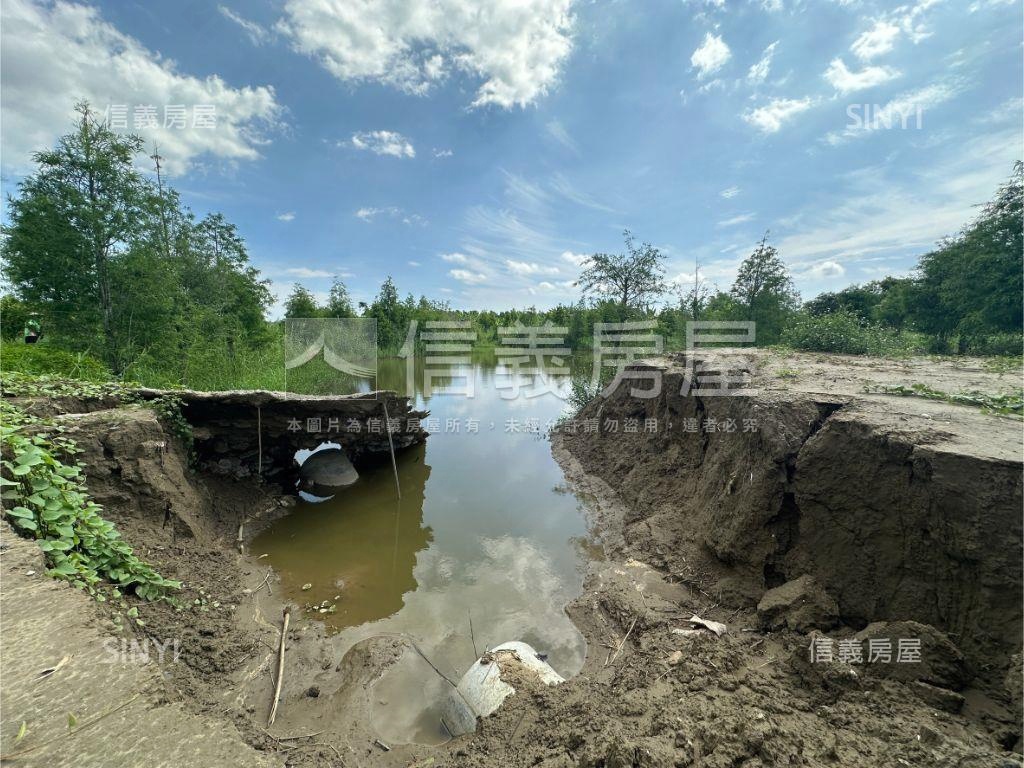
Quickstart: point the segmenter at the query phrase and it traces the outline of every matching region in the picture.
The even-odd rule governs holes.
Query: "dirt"
[[[516,679],[517,692],[473,734],[436,747],[380,743],[368,718],[375,680],[413,646],[402,636],[375,637],[341,654],[320,623],[294,606],[287,641],[282,700],[276,722],[268,727],[282,614],[275,576],[248,544],[264,524],[285,512],[292,499],[277,486],[192,472],[180,441],[146,408],[112,408],[61,417],[82,446],[90,490],[138,553],[167,576],[184,580],[181,611],[166,604],[139,604],[142,626],[111,620],[117,610],[41,575],[40,558],[4,525],[4,753],[23,719],[34,725],[18,748],[35,747],[67,717],[28,671],[45,668],[74,645],[74,659],[87,659],[108,637],[176,641],[177,659],[67,665],[45,681],[87,701],[81,719],[141,691],[144,697],[73,737],[42,746],[21,764],[195,765],[500,766],[1021,766],[1021,422],[946,403],[863,393],[864,385],[926,382],[937,389],[1006,391],[1020,375],[988,373],[979,362],[960,365],[762,355],[752,381],[761,391],[752,398],[679,397],[680,360],[660,363],[670,384],[661,397],[642,402],[618,393],[587,407],[578,417],[757,420],[756,433],[553,434],[552,449],[573,489],[588,498],[607,558],[592,565],[581,596],[566,609],[589,643],[582,672],[557,687]],[[897,665],[811,661],[811,643],[911,635],[922,638],[922,663]],[[11,647],[50,634],[50,647],[8,678]],[[814,589],[775,592],[770,622],[756,608],[766,592],[803,577]],[[721,637],[688,621],[694,615],[728,626]],[[12,621],[30,598],[36,625]],[[112,673],[122,686],[104,696]],[[74,640],[57,640],[74,625]]]

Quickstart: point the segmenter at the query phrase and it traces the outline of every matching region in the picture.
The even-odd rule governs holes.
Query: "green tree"
[[[787,320],[799,306],[799,296],[794,287],[787,268],[779,256],[776,248],[767,243],[768,232],[749,257],[741,264],[730,294],[742,310],[745,317],[737,318],[756,322],[757,343],[761,344],[772,343],[778,340]]]
[[[986,334],[1005,332],[1020,332],[1022,324],[1022,304],[1024,264],[1024,241],[1022,219],[1024,211],[1024,167],[1018,161],[1008,182],[999,187],[994,200],[984,206],[979,217],[958,234],[941,242],[938,248],[920,258],[915,286],[908,298],[912,318],[917,328],[944,340],[958,335],[961,352]]]
[[[356,316],[347,287],[339,278],[335,278],[329,292],[326,313],[327,317],[340,318],[350,318]]]
[[[321,311],[312,293],[301,284],[295,283],[291,292],[285,302],[285,318],[313,318],[321,316]]]
[[[576,283],[584,292],[617,299],[624,316],[630,308],[646,308],[650,301],[665,292],[664,273],[664,257],[659,250],[648,243],[636,244],[629,230],[624,230],[626,254],[594,253]]]
[[[79,116],[75,131],[60,138],[55,149],[34,154],[37,169],[19,184],[19,197],[9,199],[10,221],[4,251],[7,278],[16,285],[21,296],[32,303],[49,303],[52,309],[69,319],[62,325],[69,330],[78,326],[77,337],[98,322],[102,330],[103,355],[108,363],[116,364],[117,351],[111,264],[134,239],[154,199],[153,185],[140,174],[134,164],[143,144],[139,137],[118,135],[98,120],[86,102],[75,105]]]

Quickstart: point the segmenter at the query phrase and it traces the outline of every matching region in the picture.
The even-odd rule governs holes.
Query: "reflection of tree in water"
[[[434,536],[430,528],[423,527],[423,506],[430,467],[424,463],[425,449],[422,445],[398,454],[398,471],[402,494],[401,502],[396,497],[393,474],[389,463],[363,470],[359,482],[320,504],[300,504],[292,514],[278,521],[257,538],[253,547],[270,555],[270,563],[281,576],[287,595],[302,604],[323,602],[336,603],[336,612],[320,615],[331,627],[338,629],[388,617],[402,608],[405,595],[418,587],[413,572],[418,552],[426,548]],[[309,590],[300,589],[305,582],[313,585]]]

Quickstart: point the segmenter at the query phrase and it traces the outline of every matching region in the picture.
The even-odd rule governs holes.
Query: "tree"
[[[37,170],[19,185],[20,197],[10,200],[11,222],[4,251],[8,276],[29,302],[53,299],[82,310],[80,320],[98,318],[102,328],[104,359],[113,365],[116,361],[116,331],[114,323],[114,302],[111,290],[111,264],[125,244],[135,239],[138,229],[155,197],[152,186],[136,169],[134,163],[143,146],[141,138],[117,134],[96,118],[86,101],[75,105],[79,117],[75,131],[60,138],[55,149],[34,154]]]
[[[623,254],[596,253],[589,258],[588,265],[575,283],[586,293],[592,292],[602,296],[616,298],[624,315],[630,308],[645,308],[651,300],[665,292],[664,273],[664,257],[658,249],[645,242],[637,247],[629,230],[624,230],[624,236],[627,252]]]
[[[694,267],[694,282],[691,288],[679,295],[679,302],[680,310],[691,320],[698,320],[706,308],[712,296],[710,288],[700,275],[700,262],[695,258]]]
[[[938,248],[920,258],[916,283],[908,298],[910,313],[917,328],[943,339],[959,335],[961,350],[973,340],[989,333],[1020,332],[1022,323],[1022,303],[1024,264],[1024,224],[1024,166],[1018,161],[1009,181],[998,188],[994,200],[984,206],[979,217],[957,235],[941,242]]]
[[[367,310],[367,315],[376,318],[378,345],[381,349],[394,352],[398,350],[404,342],[407,330],[408,308],[399,301],[397,289],[392,278],[388,275],[374,301]]]
[[[777,340],[787,319],[799,307],[799,296],[794,287],[787,268],[778,255],[777,249],[767,243],[768,232],[749,257],[741,264],[730,294],[742,309],[745,315],[744,320],[753,320],[756,324],[757,343],[771,343]]]
[[[339,278],[335,278],[330,289],[328,299],[326,310],[326,316],[336,318],[350,318],[355,316],[355,312],[346,286]]]
[[[285,318],[312,318],[319,317],[321,313],[314,296],[309,290],[300,284],[294,283],[292,291],[285,301]]]

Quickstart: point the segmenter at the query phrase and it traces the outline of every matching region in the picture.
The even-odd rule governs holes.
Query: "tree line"
[[[45,346],[98,357],[113,375],[156,383],[196,384],[205,369],[275,364],[280,350],[282,325],[266,320],[272,300],[268,284],[250,263],[246,245],[235,226],[217,212],[197,218],[164,179],[159,153],[146,156],[141,138],[115,133],[83,102],[73,131],[59,139],[54,148],[34,154],[35,169],[8,199],[9,216],[0,243],[8,291],[0,300],[4,339],[16,339],[29,319],[40,318]],[[802,349],[879,354],[902,351],[997,354],[1021,354],[1024,170],[1017,162],[1010,177],[964,229],[921,257],[913,275],[854,285],[801,303],[789,270],[767,233],[742,263],[728,291],[707,284],[696,264],[692,283],[683,290],[665,280],[665,254],[627,233],[622,254],[592,253],[577,280],[581,298],[549,309],[454,310],[448,302],[401,294],[389,276],[371,302],[354,304],[344,283],[336,279],[322,305],[305,286],[296,284],[285,302],[285,317],[374,317],[377,321],[379,347],[386,353],[400,350],[411,321],[468,320],[480,344],[499,344],[498,327],[550,323],[567,329],[566,344],[576,350],[591,346],[594,323],[652,319],[669,346],[682,346],[690,320],[754,320],[759,345],[782,343]]]

